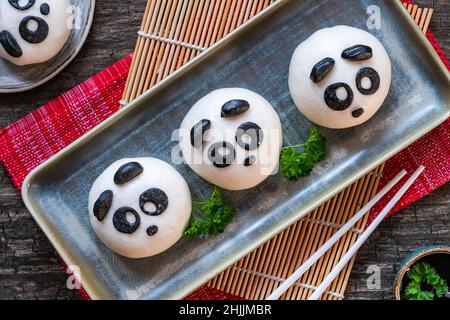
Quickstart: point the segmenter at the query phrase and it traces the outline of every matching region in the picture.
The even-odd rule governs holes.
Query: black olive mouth
[[[156,225],[152,225],[147,228],[146,232],[149,237],[151,237],[155,235],[156,235],[159,230],[159,229]]]
[[[352,117],[356,119],[360,117],[365,113],[364,108],[358,107],[356,108],[352,111]]]

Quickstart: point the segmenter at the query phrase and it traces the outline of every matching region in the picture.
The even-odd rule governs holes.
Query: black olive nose
[[[231,143],[224,141],[218,142],[214,144],[209,148],[208,153],[208,157],[215,167],[220,168],[225,168],[229,166],[235,161],[236,152],[234,147]],[[223,149],[224,153],[219,152]]]
[[[40,10],[41,14],[46,15],[48,15],[50,12],[50,7],[47,3],[43,3],[42,5],[41,3]]]
[[[353,102],[354,95],[352,90],[348,84],[342,83],[336,83],[329,86],[325,91],[324,97],[326,103],[332,110],[339,111],[343,111],[350,107]],[[338,90],[342,88],[345,89],[346,93],[345,99],[340,99],[337,95]]]

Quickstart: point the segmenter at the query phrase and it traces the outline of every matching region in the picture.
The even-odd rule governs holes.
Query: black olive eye
[[[117,231],[127,234],[131,234],[135,232],[139,227],[141,222],[139,214],[131,207],[122,207],[117,210],[114,214],[113,219],[113,224]]]
[[[262,129],[256,124],[252,122],[247,122],[240,125],[237,130],[235,138],[238,145],[247,150],[253,150],[258,149],[262,142],[264,137]]]
[[[94,215],[100,222],[104,220],[111,206],[113,198],[113,193],[111,190],[107,190],[102,193],[96,201],[93,208]]]
[[[331,58],[325,58],[316,64],[313,68],[310,75],[310,79],[315,83],[317,83],[321,81],[331,72],[335,65],[335,60]]]
[[[5,51],[11,56],[15,58],[20,58],[23,54],[23,52],[20,46],[12,34],[5,30],[1,32],[0,33],[0,45],[2,45]]]
[[[333,110],[338,111],[342,111],[346,109],[351,106],[354,97],[353,92],[349,85],[342,83],[337,83],[332,85],[331,85],[325,90],[325,94],[324,96],[326,104]],[[344,96],[345,93],[345,98]]]
[[[139,199],[139,204],[142,211],[146,214],[153,216],[157,216],[163,214],[167,210],[168,204],[168,198],[165,192],[157,188],[152,188],[142,193]]]
[[[26,10],[30,8],[35,4],[35,0],[28,0],[26,4],[22,5],[19,3],[22,1],[18,0],[8,0],[11,6],[19,10]]]
[[[236,156],[236,152],[234,146],[228,142],[222,141],[224,142],[219,142],[214,144],[209,148],[208,153],[208,157],[215,167],[220,168],[225,168],[231,165],[234,161]]]
[[[204,135],[206,131],[210,129],[211,125],[211,121],[206,119],[204,119],[199,122],[192,128],[190,133],[191,145],[195,148],[199,147],[203,144],[204,140]]]
[[[375,94],[378,90],[380,86],[380,77],[377,71],[371,68],[366,67],[368,68],[363,68],[358,71],[356,78],[356,85],[358,89],[362,94],[366,95],[370,95]]]
[[[21,22],[19,26],[19,32],[22,38],[26,41],[32,44],[37,44],[42,42],[48,37],[49,29],[48,25],[42,18],[30,16],[26,16]]]
[[[117,185],[121,185],[126,183],[132,180],[138,176],[142,173],[144,169],[143,168],[139,163],[135,162],[131,162],[123,165],[118,169],[114,176],[114,183]]]

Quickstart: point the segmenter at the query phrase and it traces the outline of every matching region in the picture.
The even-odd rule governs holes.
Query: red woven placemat
[[[24,179],[30,171],[106,119],[117,111],[127,77],[131,62],[131,55],[125,58],[25,117],[0,131],[0,160],[10,175],[15,186],[20,189]],[[426,165],[426,171],[392,211],[393,213],[414,201],[422,197],[450,180],[450,119],[405,150],[388,161],[385,167],[384,175],[381,186],[395,175],[400,167],[412,171],[420,164]],[[204,286],[187,299],[238,299],[238,298]],[[450,70],[450,64],[430,31],[427,36],[446,65]],[[81,289],[82,298],[88,299],[87,294]],[[376,216],[378,206],[372,212],[372,218]],[[379,207],[386,203],[382,202]]]

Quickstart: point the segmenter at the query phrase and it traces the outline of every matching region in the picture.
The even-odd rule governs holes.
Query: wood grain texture
[[[360,252],[356,261],[346,294],[347,299],[389,299],[393,297],[391,286],[397,269],[404,257],[417,248],[428,244],[443,243],[449,244],[450,232],[450,184],[447,185],[402,211],[384,223]],[[79,299],[77,290],[68,290],[66,286],[67,276],[57,260],[54,250],[45,237],[38,229],[22,202],[19,194],[15,189],[4,169],[0,167],[0,299]],[[95,19],[91,34],[83,50],[73,63],[57,77],[44,86],[27,93],[8,95],[0,95],[0,126],[3,127],[19,119],[49,100],[55,97],[103,69],[131,52],[136,40],[136,32],[139,28],[145,7],[145,1],[117,0],[98,0]],[[435,10],[431,28],[440,42],[446,54],[450,55],[450,3],[446,0],[416,0],[417,5],[431,7]],[[380,290],[368,290],[366,284],[367,277],[366,270],[369,265],[378,265],[382,272],[382,286]]]

